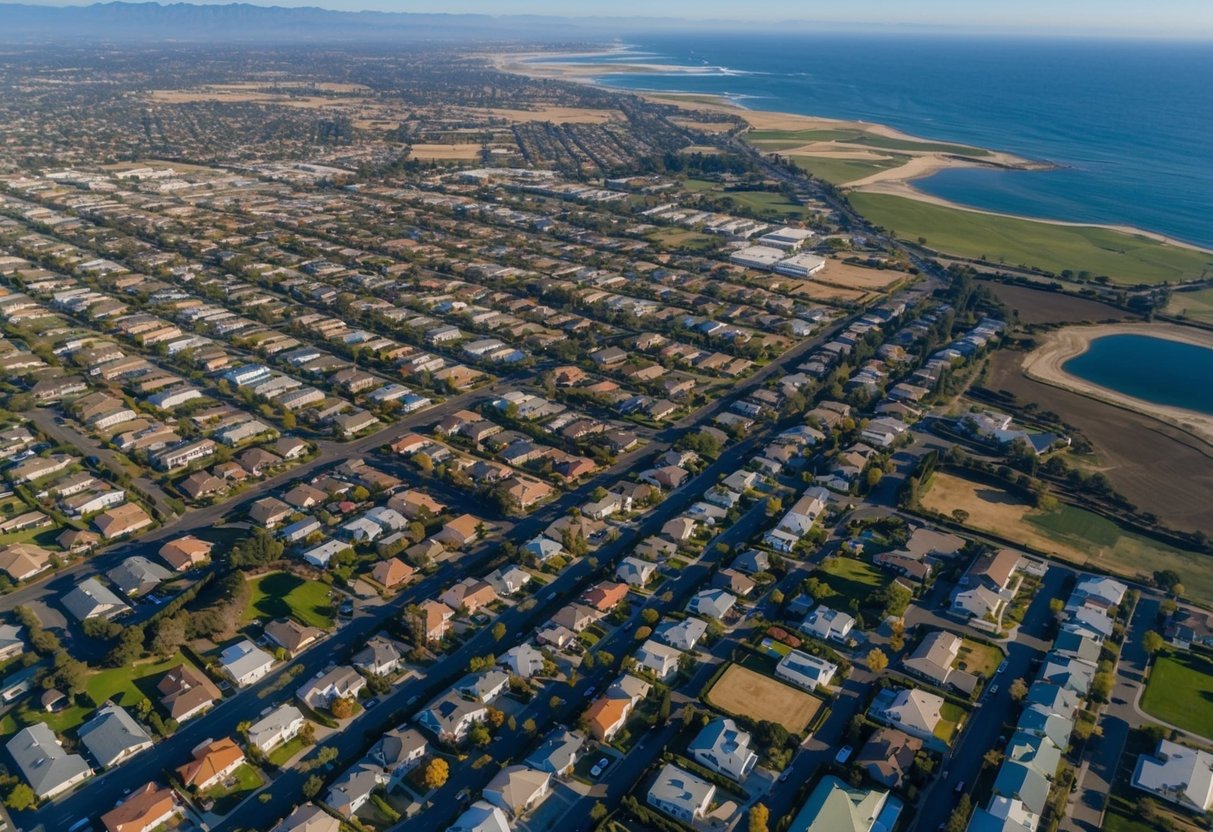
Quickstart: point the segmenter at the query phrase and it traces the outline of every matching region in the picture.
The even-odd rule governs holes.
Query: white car
[[[609,758],[604,757],[594,764],[590,772],[591,776],[596,778],[600,776],[610,764]]]

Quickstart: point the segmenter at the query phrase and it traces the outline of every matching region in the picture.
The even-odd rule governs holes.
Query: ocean
[[[564,59],[604,65],[598,82],[619,88],[723,95],[748,108],[882,123],[923,138],[977,145],[1056,165],[1056,169],[1036,172],[954,169],[915,182],[921,190],[955,202],[994,211],[1069,221],[1129,225],[1213,248],[1213,45],[1206,43],[898,36],[746,35],[699,34],[632,39],[628,52]],[[651,73],[610,73],[610,63],[659,64],[671,68]]]
[[[1093,339],[1085,352],[1063,363],[1065,372],[1095,384],[1135,398],[1162,405],[1177,407],[1213,415],[1213,387],[1195,380],[1213,378],[1213,350],[1200,346],[1167,339],[1135,334],[1117,334]]]

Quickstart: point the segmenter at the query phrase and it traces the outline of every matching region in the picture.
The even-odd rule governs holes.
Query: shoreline
[[[1143,335],[1213,349],[1213,332],[1165,323],[1116,323],[1111,324],[1067,326],[1049,333],[1044,342],[1024,358],[1020,368],[1028,378],[1147,416],[1178,428],[1213,447],[1213,415],[1174,406],[1153,403],[1093,383],[1066,372],[1063,367],[1067,361],[1087,351],[1092,340],[1111,335]]]
[[[496,52],[484,55],[497,70],[540,79],[555,79],[587,84],[621,94],[632,94],[654,103],[674,104],[689,110],[719,112],[743,120],[751,130],[795,131],[829,129],[852,129],[879,137],[928,144],[953,144],[987,154],[983,156],[926,150],[897,150],[892,152],[910,157],[907,163],[838,185],[838,190],[890,195],[960,211],[1064,227],[1097,228],[1146,239],[1184,249],[1213,254],[1211,248],[1131,225],[1075,221],[1006,213],[958,203],[926,193],[913,186],[914,181],[927,178],[943,170],[959,168],[987,168],[1028,172],[1057,169],[1054,163],[1028,160],[1006,152],[938,139],[921,138],[881,123],[750,109],[723,95],[670,91],[621,89],[596,81],[602,74],[652,73],[656,70],[671,77],[721,69],[717,67],[675,67],[642,63],[596,64],[571,64],[541,63],[542,58],[627,54],[632,48],[621,45],[563,53],[533,52],[522,53]],[[806,143],[804,155],[815,155],[824,159],[861,158],[865,148],[833,142]],[[782,155],[795,155],[797,148],[777,151]]]

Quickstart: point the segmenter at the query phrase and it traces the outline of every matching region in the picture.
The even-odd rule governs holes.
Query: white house
[[[844,641],[853,629],[856,620],[849,614],[823,606],[818,606],[807,615],[800,626],[802,632],[824,640]]]
[[[688,745],[688,752],[693,759],[708,768],[740,783],[747,776],[757,763],[758,755],[750,749],[751,735],[738,728],[733,720],[726,718],[717,718],[708,723]]]
[[[615,575],[617,579],[634,587],[645,587],[656,571],[656,565],[639,558],[629,556],[623,559],[618,566]]]
[[[730,593],[721,589],[707,589],[697,593],[688,604],[687,612],[721,621],[736,603],[736,597]]]
[[[247,733],[249,744],[262,752],[267,753],[295,738],[303,728],[305,721],[301,711],[294,705],[284,704],[250,726]]]
[[[650,806],[676,819],[688,824],[704,818],[710,807],[716,792],[716,786],[672,764],[666,764],[657,776],[647,795],[646,800]]]
[[[244,687],[255,683],[266,676],[273,667],[274,659],[272,655],[256,646],[253,642],[245,639],[224,649],[220,654],[219,662],[224,673],[230,677],[237,686]]]
[[[680,658],[683,654],[680,651],[649,638],[637,651],[634,656],[639,667],[649,670],[660,680],[666,680],[677,670]]]
[[[812,691],[818,686],[828,686],[837,672],[837,666],[830,662],[798,650],[791,650],[778,664],[775,672],[777,677],[801,688]]]
[[[1165,739],[1160,741],[1154,755],[1143,754],[1139,756],[1132,783],[1136,787],[1195,812],[1208,812],[1213,806],[1213,754],[1186,747]]]

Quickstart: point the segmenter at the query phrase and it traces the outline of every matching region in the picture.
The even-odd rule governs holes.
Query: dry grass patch
[[[450,144],[412,144],[410,154],[412,158],[424,160],[473,160],[478,158],[481,148],[481,144],[467,143],[454,143]]]
[[[822,701],[816,697],[735,663],[727,669],[704,697],[709,704],[727,713],[748,718],[755,721],[767,721],[779,723],[792,733],[801,734],[822,706]]]
[[[622,120],[622,116],[617,110],[553,106],[546,106],[531,110],[492,108],[472,111],[479,114],[501,118],[517,123],[542,122],[600,124],[615,120]]]
[[[877,269],[854,265],[831,259],[823,270],[813,277],[815,281],[852,290],[875,291],[883,291],[908,276],[903,272],[885,269]]]

